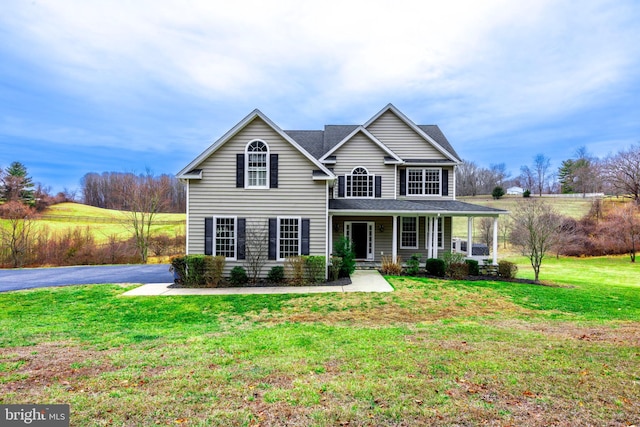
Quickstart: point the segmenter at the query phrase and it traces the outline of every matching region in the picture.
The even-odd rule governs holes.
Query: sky
[[[600,158],[640,142],[640,2],[633,0],[535,0],[513,1],[488,0],[408,1],[399,0],[237,1],[3,0],[0,18],[0,167],[5,168],[13,161],[23,162],[32,178],[55,191],[79,189],[82,176],[90,172],[176,173],[257,107],[283,129],[323,129],[324,124],[363,124],[390,102],[417,124],[438,124],[461,157],[484,167],[503,162],[514,176],[540,152],[550,158],[555,169],[581,147]]]

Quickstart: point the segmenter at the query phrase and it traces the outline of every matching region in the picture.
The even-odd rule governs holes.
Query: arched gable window
[[[352,170],[351,174],[346,175],[346,197],[361,198],[372,198],[374,195],[374,175],[369,174],[366,168],[362,167],[357,167]]]
[[[269,147],[264,141],[258,140],[254,140],[247,145],[245,158],[246,164],[245,168],[247,176],[247,188],[268,188],[269,166]]]

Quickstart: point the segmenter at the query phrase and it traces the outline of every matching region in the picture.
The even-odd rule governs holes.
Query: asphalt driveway
[[[45,287],[87,284],[126,283],[168,283],[173,281],[173,275],[169,271],[169,264],[157,264],[153,265],[124,265],[57,267],[53,268],[9,269],[0,269],[0,292],[15,290]]]

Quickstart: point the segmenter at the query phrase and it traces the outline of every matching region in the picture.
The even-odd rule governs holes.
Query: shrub
[[[400,257],[398,256],[396,262],[393,261],[393,257],[389,256],[383,256],[381,260],[381,273],[385,275],[402,275],[402,262]]]
[[[445,264],[444,260],[436,258],[430,258],[426,260],[426,268],[427,274],[434,276],[440,277],[444,277],[445,273]]]
[[[308,256],[304,257],[303,256],[305,272],[306,280],[310,283],[320,283],[325,281],[326,263],[326,258],[323,256]]]
[[[469,270],[469,265],[465,262],[455,262],[450,264],[448,270],[447,275],[453,279],[460,280],[468,276]]]
[[[497,200],[501,198],[505,195],[505,193],[504,189],[500,186],[496,186],[493,190],[492,193],[492,197]]]
[[[342,258],[342,261],[340,271],[340,277],[349,277],[355,270],[356,263],[355,262],[355,254],[353,250],[352,244],[350,240],[344,236],[341,236],[334,244],[334,255]]]
[[[231,269],[230,275],[230,281],[232,285],[237,286],[245,285],[248,281],[248,277],[246,271],[242,266],[236,266]]]
[[[413,254],[409,259],[406,264],[407,264],[407,275],[411,276],[415,276],[419,275],[420,269],[421,254]]]
[[[291,285],[304,285],[305,273],[305,265],[304,258],[299,256],[286,258],[284,267],[285,271],[285,276]]]
[[[529,190],[525,190],[523,193],[523,197],[525,198],[529,198],[531,194],[531,191]]]
[[[442,260],[444,261],[445,267],[445,274],[451,276],[451,264],[457,264],[464,263],[465,255],[460,253],[450,252],[444,252],[442,256]]]
[[[182,285],[185,277],[186,279],[186,256],[173,256],[170,261],[170,271],[174,273],[174,283]]]
[[[204,255],[189,255],[185,256],[178,256],[171,258],[171,271],[173,271],[175,276],[174,282],[182,285],[186,287],[218,286],[222,281],[222,273],[225,263],[224,257],[215,257]]]
[[[508,279],[511,279],[515,278],[518,268],[516,264],[506,260],[502,260],[498,262],[498,276]]]
[[[273,266],[268,273],[267,278],[269,282],[274,283],[280,283],[284,282],[285,276],[284,267],[282,266]]]
[[[335,281],[339,279],[340,273],[342,266],[342,258],[337,256],[332,256],[331,259],[331,263],[329,267],[329,276],[331,280]]]
[[[206,286],[211,287],[218,287],[223,281],[223,273],[226,262],[225,256],[209,256],[205,258],[205,282]]]
[[[471,259],[466,259],[465,262],[467,264],[468,268],[468,274],[471,276],[479,276],[480,272],[479,267],[479,263],[477,260]]]

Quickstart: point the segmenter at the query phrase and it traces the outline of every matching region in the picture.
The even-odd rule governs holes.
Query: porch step
[[[377,269],[381,267],[381,264],[373,261],[360,261],[356,262],[356,270],[372,270]]]

